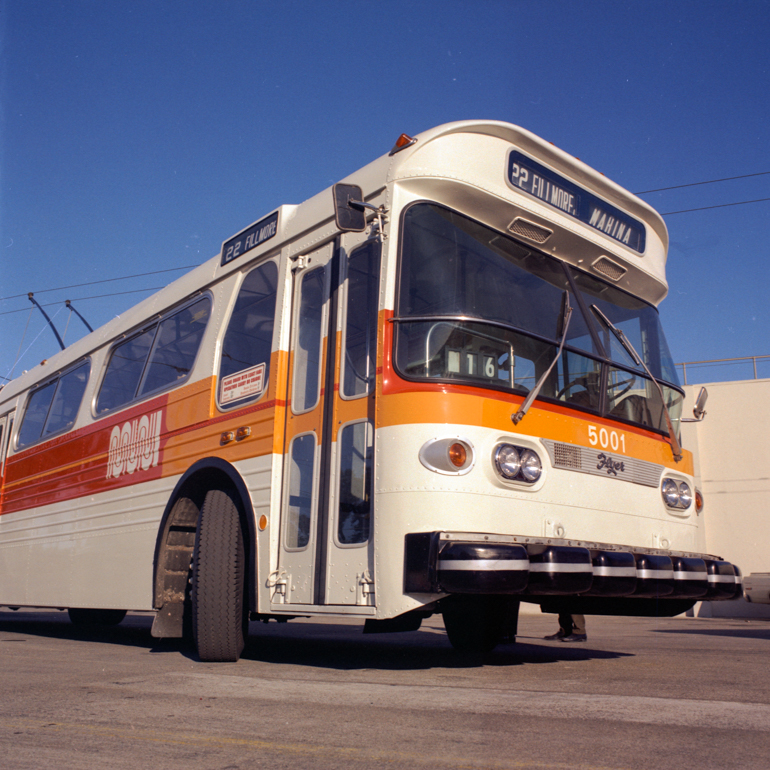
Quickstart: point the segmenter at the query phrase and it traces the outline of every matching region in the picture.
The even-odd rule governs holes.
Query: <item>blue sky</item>
[[[95,328],[126,309],[182,273],[170,270],[200,263],[218,253],[221,242],[281,203],[299,203],[390,149],[400,132],[415,133],[451,120],[483,118],[508,121],[535,132],[635,192],[752,174],[759,176],[641,195],[662,213],[770,198],[770,21],[769,1],[545,0],[411,0],[349,1],[165,0],[0,0],[0,376],[20,373],[58,350],[57,342],[25,295],[33,291],[71,343],[86,332],[77,317],[68,322],[63,300],[70,299]],[[684,361],[770,354],[770,201],[666,215],[671,241],[668,268],[670,292],[660,311],[674,359]],[[156,273],[120,282],[111,278]],[[708,370],[700,380],[723,378]]]

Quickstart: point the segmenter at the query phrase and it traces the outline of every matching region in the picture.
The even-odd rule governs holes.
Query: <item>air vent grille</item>
[[[516,218],[508,227],[509,231],[515,234],[537,243],[544,243],[552,235],[552,231],[538,225],[522,218]]]
[[[580,448],[576,446],[559,443],[553,444],[554,454],[554,465],[562,468],[566,468],[578,470],[582,470],[582,461]]]
[[[612,280],[617,281],[625,275],[627,271],[625,268],[612,261],[606,257],[603,256],[594,262],[592,266],[597,272],[601,273]]]

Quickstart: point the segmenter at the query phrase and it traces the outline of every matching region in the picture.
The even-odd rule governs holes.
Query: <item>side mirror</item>
[[[707,388],[702,387],[698,395],[693,412],[694,418],[682,418],[680,422],[697,422],[702,421],[705,416],[705,406],[708,396]]]
[[[336,227],[343,232],[363,232],[366,228],[366,216],[365,209],[359,204],[363,199],[362,189],[358,186],[339,183],[334,185],[333,189]],[[351,202],[359,203],[357,207],[352,206]]]
[[[707,388],[702,387],[696,400],[695,406],[693,410],[694,417],[700,421],[705,415],[705,406],[708,396]]]

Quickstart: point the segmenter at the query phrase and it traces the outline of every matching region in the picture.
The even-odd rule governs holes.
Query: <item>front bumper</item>
[[[603,606],[612,609],[611,614],[637,614],[633,611],[623,612],[623,607],[633,610],[635,606],[624,600],[674,600],[677,607],[700,600],[731,600],[742,595],[741,572],[735,565],[713,556],[595,543],[475,533],[428,532],[406,534],[405,565],[405,592],[427,594],[509,594],[544,605],[552,605],[557,597],[570,598],[570,606],[576,607],[576,598],[587,613],[598,614]]]

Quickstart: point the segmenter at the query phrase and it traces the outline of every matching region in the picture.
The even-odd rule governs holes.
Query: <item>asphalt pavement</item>
[[[505,644],[485,656],[459,655],[449,645],[439,616],[430,619],[415,633],[362,635],[362,625],[333,619],[296,620],[285,624],[251,622],[248,644],[239,663],[200,663],[185,642],[151,638],[151,616],[131,613],[118,627],[93,630],[71,625],[65,611],[0,611],[0,766],[10,768],[71,768],[121,770],[125,768],[243,769],[252,768],[567,768],[605,770],[770,769],[770,622],[716,619],[588,618],[588,642],[571,644],[541,639],[557,629],[555,615],[522,615],[516,644]]]

